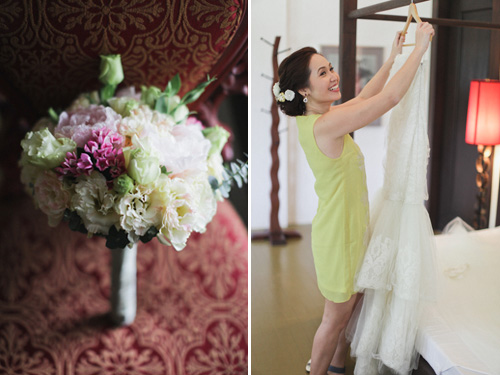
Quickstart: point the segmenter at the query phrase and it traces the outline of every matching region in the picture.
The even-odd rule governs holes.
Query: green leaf
[[[51,106],[48,111],[48,113],[52,121],[56,124],[58,124],[59,120],[59,115]]]
[[[162,173],[166,175],[172,174],[174,172],[169,172],[166,167],[167,166],[161,166],[161,173]]]
[[[168,83],[164,91],[164,93],[168,96],[172,96],[176,95],[179,91],[181,87],[181,82],[180,75],[176,74]]]
[[[113,249],[123,248],[129,244],[130,242],[128,239],[127,233],[123,230],[122,229],[118,231],[115,226],[111,226],[111,227],[108,234],[106,238],[106,247]]]
[[[230,183],[226,181],[225,180],[219,188],[220,191],[222,196],[225,198],[229,198],[229,193],[231,189]]]
[[[72,211],[68,209],[66,209],[63,216],[63,220],[68,222],[68,225],[71,230],[74,231],[86,234],[88,233],[82,220],[78,214],[74,211]]]
[[[233,178],[235,181],[239,189],[240,188],[244,185],[243,184],[242,177],[240,175],[236,174],[233,177]]]
[[[193,102],[199,98],[204,91],[206,87],[214,81],[216,80],[216,77],[211,78],[207,75],[207,81],[204,82],[200,84],[195,88],[187,93],[186,94],[181,100],[181,104],[188,104]]]
[[[209,176],[209,183],[213,191],[215,191],[219,188],[219,184],[217,180],[214,176]]]
[[[165,99],[168,96],[164,93],[162,93],[157,99],[155,104],[155,108],[154,109],[159,112],[164,114],[168,114],[168,108]]]
[[[159,232],[157,228],[153,226],[148,229],[148,230],[144,235],[140,237],[140,240],[144,243],[146,243],[152,240],[158,233]]]

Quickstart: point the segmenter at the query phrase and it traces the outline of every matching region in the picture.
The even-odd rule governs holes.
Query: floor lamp
[[[494,228],[496,220],[496,211],[498,202],[500,171],[500,147],[496,146],[500,144],[500,80],[495,80],[486,79],[484,80],[472,80],[470,86],[465,142],[469,144],[477,145],[479,154],[476,163],[477,174],[476,179],[476,183],[479,191],[477,197],[477,205],[474,222],[474,229],[481,229],[486,227],[486,192],[489,180],[489,171],[491,163],[490,158],[492,151],[492,147],[495,146],[495,162],[493,167],[490,209],[489,226]]]

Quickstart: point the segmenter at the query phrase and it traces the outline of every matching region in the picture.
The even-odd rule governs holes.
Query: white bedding
[[[437,246],[436,255],[438,274],[438,302],[427,308],[427,313],[420,326],[417,349],[438,375],[475,375],[479,374],[500,375],[500,226],[496,228],[464,233],[439,235],[435,237]]]

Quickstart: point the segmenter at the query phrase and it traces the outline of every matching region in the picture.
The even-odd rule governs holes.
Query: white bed
[[[495,228],[477,231],[439,235],[435,236],[437,248],[436,258],[438,271],[438,301],[427,308],[420,329],[416,347],[438,375],[475,375],[479,374],[500,375],[500,227]]]

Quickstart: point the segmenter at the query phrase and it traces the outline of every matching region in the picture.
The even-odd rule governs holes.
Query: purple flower
[[[55,134],[57,138],[62,137],[69,138],[75,141],[78,147],[83,147],[93,135],[95,130],[101,129],[116,132],[117,126],[121,120],[121,116],[115,112],[112,108],[102,106],[92,105],[87,108],[80,108],[71,112],[62,112],[59,118],[59,123],[55,129]]]

